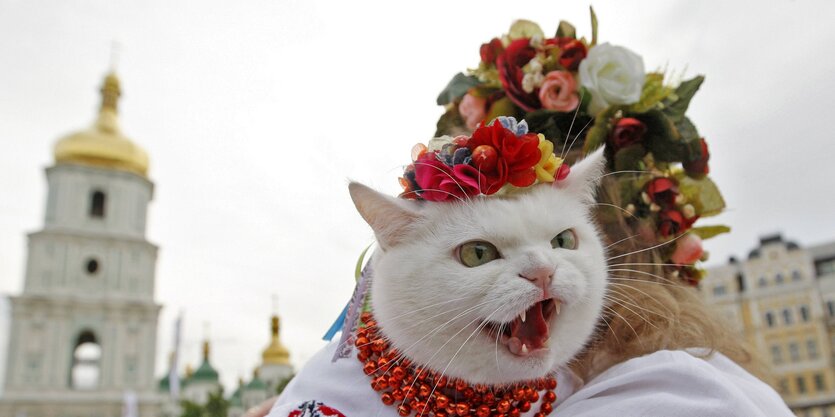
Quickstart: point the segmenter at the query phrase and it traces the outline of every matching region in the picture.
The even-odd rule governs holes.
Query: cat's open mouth
[[[535,303],[510,322],[504,323],[487,322],[485,330],[489,336],[507,347],[508,351],[517,356],[527,356],[534,352],[544,349],[548,346],[550,319],[560,313],[561,303],[558,299],[547,299]]]

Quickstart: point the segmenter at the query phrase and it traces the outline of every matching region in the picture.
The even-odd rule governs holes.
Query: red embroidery
[[[287,417],[346,417],[345,415],[336,409],[325,405],[321,402],[313,400],[309,400],[300,405],[297,409],[289,413]]]

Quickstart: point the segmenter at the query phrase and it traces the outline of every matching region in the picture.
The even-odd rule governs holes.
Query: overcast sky
[[[159,324],[157,374],[163,374],[176,312],[185,311],[184,360],[196,365],[205,321],[210,324],[214,363],[228,387],[241,375],[248,378],[267,342],[272,293],[278,295],[284,343],[291,349],[293,362],[299,366],[324,344],[319,339],[351,295],[353,263],[373,235],[354,210],[345,187],[350,177],[392,194],[399,191],[396,179],[414,143],[427,141],[442,110],[433,102],[452,74],[477,65],[479,44],[504,33],[515,18],[536,19],[547,33],[553,33],[560,18],[573,22],[581,35],[591,35],[586,3],[561,1],[369,2],[282,0],[240,2],[206,1],[0,1],[0,294],[19,294],[24,276],[26,233],[42,228],[46,191],[44,168],[52,163],[52,146],[62,135],[89,126],[100,104],[97,90],[109,66],[111,42],[122,44],[118,68],[123,90],[120,112],[123,131],[149,152],[156,193],[150,209],[148,238],[161,247],[157,269],[157,301],[164,305]],[[805,246],[835,239],[835,136],[832,132],[835,62],[834,2],[822,1],[713,1],[618,1],[596,1],[600,40],[625,46],[643,56],[647,69],[666,67],[708,77],[688,112],[710,144],[712,174],[727,199],[727,214],[701,222],[732,224],[734,233],[706,242],[715,263],[749,251],[760,235],[777,231]],[[0,350],[5,349],[5,323],[0,319]]]

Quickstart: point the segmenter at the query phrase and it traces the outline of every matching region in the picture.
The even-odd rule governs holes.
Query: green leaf
[[[630,106],[629,111],[639,113],[643,113],[655,107],[660,102],[668,96],[669,96],[672,91],[671,89],[663,85],[663,74],[655,73],[651,73],[646,75],[646,80],[642,90],[641,97],[638,102]]]
[[[653,153],[655,160],[663,162],[672,162],[681,161],[686,152],[686,147],[673,121],[662,112],[658,110],[651,110],[645,113],[633,115],[647,125],[647,132],[644,138],[644,142],[649,151]]]
[[[731,231],[730,227],[722,225],[716,225],[712,226],[703,226],[691,228],[688,232],[694,233],[702,239],[708,239],[721,234],[727,233]]]
[[[701,147],[699,146],[699,142],[700,136],[695,126],[688,117],[683,117],[674,124],[682,140],[686,142],[694,142],[698,150],[698,154],[701,155]]]
[[[666,115],[676,122],[683,118],[691,100],[700,87],[704,80],[704,76],[698,76],[683,82],[675,89],[674,94],[669,97],[670,99],[665,103],[666,107],[664,111]]]
[[[462,134],[468,134],[470,133],[466,126],[465,122],[459,113],[456,106],[450,106],[447,110],[438,120],[436,124],[436,130],[434,136],[439,137],[444,135],[455,136]]]
[[[561,20],[559,23],[556,34],[556,37],[561,38],[571,38],[576,39],[576,30],[574,26],[567,21]]]
[[[457,73],[447,85],[438,97],[436,101],[438,105],[446,105],[464,96],[468,90],[479,85],[480,83],[476,77],[464,75],[463,73]]]
[[[600,125],[595,121],[595,125],[590,128],[586,136],[583,146],[583,153],[588,154],[602,146],[604,146],[609,133],[609,127],[605,123]]]
[[[508,97],[504,97],[500,99],[493,102],[485,118],[488,122],[500,116],[511,116],[515,117],[517,114],[517,108]]]
[[[590,11],[591,19],[592,37],[591,46],[595,46],[597,44],[597,40],[598,24],[597,18],[592,6],[589,7]]]
[[[679,184],[679,190],[696,209],[696,213],[703,217],[707,217],[719,214],[725,207],[725,202],[715,183],[709,178],[696,179],[683,175],[677,177]]]
[[[640,170],[639,164],[648,151],[640,144],[633,144],[617,151],[614,157],[614,167],[615,171]]]
[[[512,23],[511,27],[508,34],[508,38],[512,40],[524,38],[530,38],[537,37],[540,39],[544,39],[545,37],[544,33],[537,23],[527,20],[521,19]]]

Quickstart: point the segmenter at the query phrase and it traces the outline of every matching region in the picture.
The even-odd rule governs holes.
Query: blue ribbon
[[[347,303],[340,314],[331,326],[327,331],[323,337],[323,340],[327,341],[331,341],[337,332],[341,330],[344,324],[347,314],[350,303]]]

